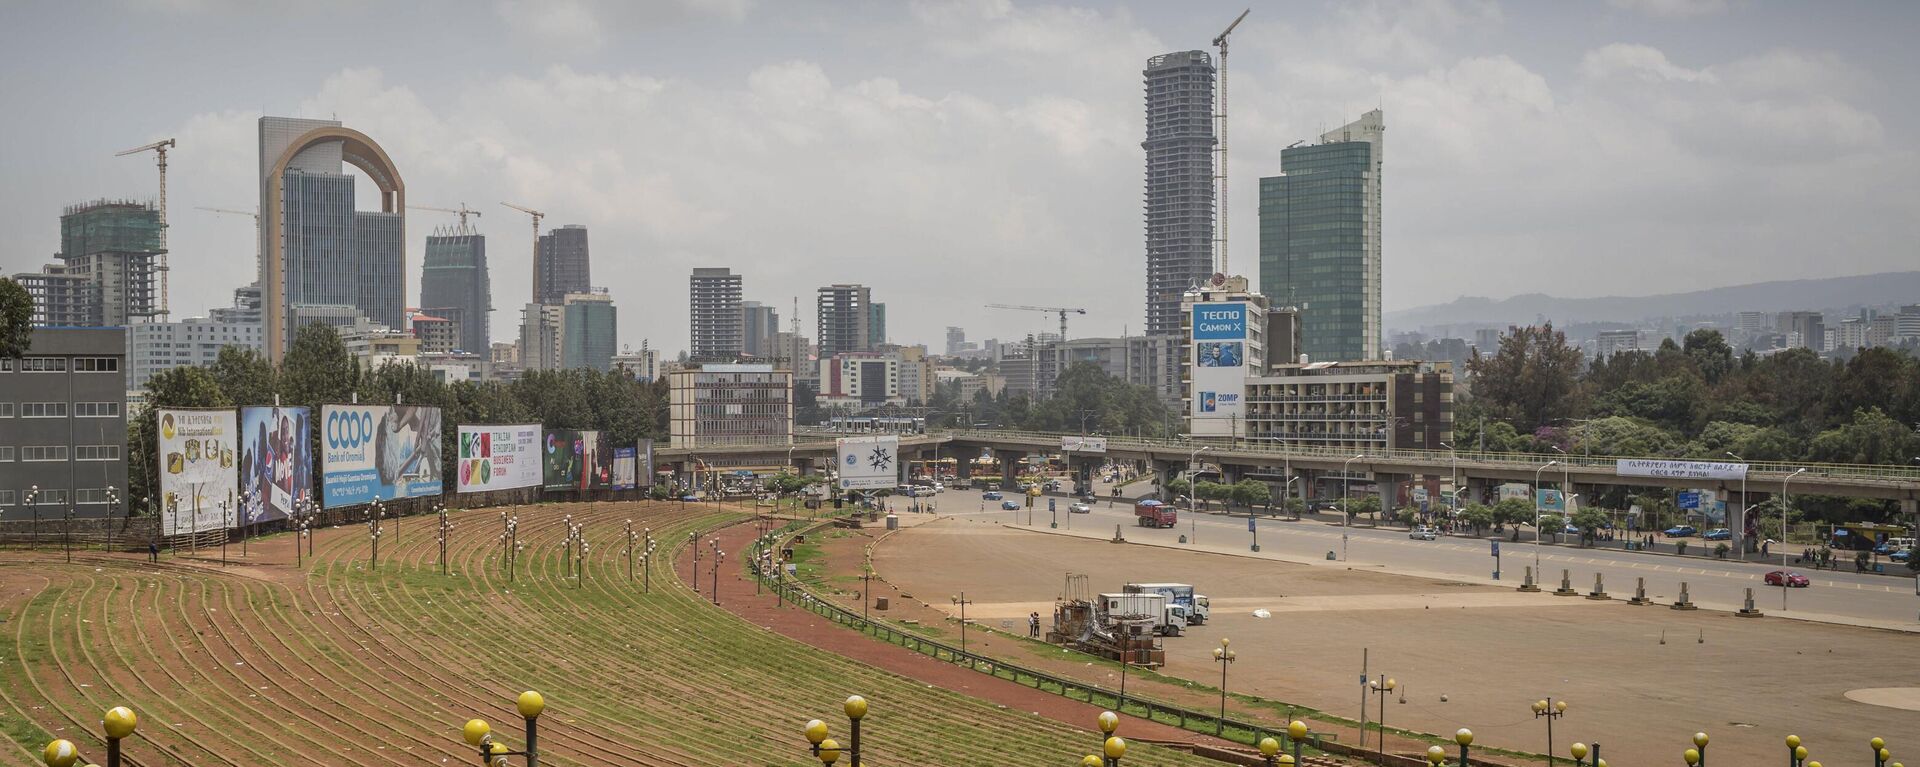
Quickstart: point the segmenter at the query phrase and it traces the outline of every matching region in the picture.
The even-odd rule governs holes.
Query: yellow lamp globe
[[[822,720],[814,719],[807,722],[804,727],[805,736],[810,744],[819,745],[828,737],[828,727]]]
[[[1683,753],[1683,758],[1687,765],[1692,765],[1698,764],[1701,755],[1698,750],[1690,748]]]
[[[1565,700],[1559,700],[1554,702],[1553,706],[1556,713],[1564,713],[1568,706],[1568,702]]]
[[[509,762],[506,753],[508,749],[504,744],[496,742],[489,745],[489,752],[492,756],[491,763],[497,767],[504,767]]]
[[[823,764],[830,765],[834,763],[839,759],[840,753],[839,744],[835,740],[828,738],[818,744],[818,758]]]
[[[1890,751],[1882,747],[1878,752],[1877,757],[1882,763],[1886,762],[1891,759]]]
[[[1793,751],[1795,760],[1805,761],[1809,753],[1807,749],[1803,746],[1796,746]]]
[[[1822,767],[1821,763],[1817,761],[1810,761],[1806,763],[1805,767]]]
[[[1397,680],[1393,678],[1389,678],[1386,682],[1385,689],[1391,691],[1397,687]]]
[[[116,740],[130,736],[137,727],[138,716],[129,708],[124,706],[117,706],[107,711],[103,717],[102,724],[108,738]]]
[[[529,690],[521,693],[516,700],[516,707],[523,718],[530,719],[537,718],[543,710],[545,703],[544,698],[540,693]]]
[[[43,752],[43,760],[48,767],[71,767],[78,759],[77,747],[70,741],[65,739],[57,739],[48,743]]]
[[[1456,742],[1462,746],[1469,746],[1473,742],[1474,736],[1470,729],[1465,728],[1461,728],[1456,731],[1454,738]]]
[[[1084,756],[1080,763],[1082,767],[1102,767],[1104,761],[1098,756],[1090,754]]]
[[[1119,723],[1119,718],[1117,714],[1111,711],[1105,711],[1097,716],[1098,727],[1103,733],[1110,734],[1116,731]]]
[[[1290,767],[1296,763],[1292,755],[1288,754],[1283,754],[1278,757],[1277,762],[1279,765],[1283,765]]]
[[[1294,720],[1288,724],[1287,730],[1289,737],[1295,740],[1303,740],[1308,734],[1309,730],[1306,724],[1299,720]]]
[[[490,733],[490,725],[484,720],[476,718],[468,720],[462,728],[463,738],[469,745],[478,747]]]
[[[1877,752],[1883,749],[1885,745],[1885,741],[1879,737],[1873,737],[1869,743],[1871,748]]]
[[[1445,751],[1441,746],[1435,745],[1428,748],[1426,754],[1427,759],[1430,764],[1438,765],[1445,760]]]
[[[866,699],[858,695],[853,695],[848,697],[843,705],[844,712],[852,721],[861,719],[867,714],[868,704]]]
[[[1539,700],[1531,704],[1531,709],[1537,714],[1545,711],[1547,707],[1546,701],[1543,700]]]
[[[1596,759],[1595,767],[1607,767],[1607,763],[1604,758]]]
[[[1693,737],[1692,740],[1696,747],[1702,748],[1706,747],[1709,741],[1709,738],[1707,734],[1703,732],[1696,732]]]
[[[1261,739],[1258,745],[1259,750],[1264,756],[1271,757],[1279,753],[1280,745],[1276,738],[1266,737]]]
[[[1119,737],[1116,736],[1107,738],[1103,745],[1103,752],[1110,759],[1121,759],[1124,755],[1127,749],[1127,744],[1125,740]]]
[[[1790,735],[1786,737],[1786,744],[1790,749],[1799,747],[1802,741],[1798,735]]]
[[[1584,760],[1589,753],[1589,749],[1587,745],[1583,743],[1576,742],[1571,745],[1570,750],[1571,755],[1577,760]]]

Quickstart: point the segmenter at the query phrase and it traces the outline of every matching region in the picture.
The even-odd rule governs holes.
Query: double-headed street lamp
[[[1461,490],[1459,479],[1457,456],[1457,452],[1454,446],[1446,442],[1441,442],[1440,446],[1448,450],[1450,458],[1450,482],[1452,490],[1453,504],[1453,515],[1457,519],[1460,512],[1460,496]]]
[[[806,723],[803,732],[810,745],[810,752],[825,765],[833,765],[840,758],[841,746],[837,741],[829,737],[829,728],[823,720],[815,719]],[[843,702],[843,710],[850,722],[850,741],[848,749],[851,767],[863,767],[860,754],[861,722],[868,710],[868,702],[861,695],[851,695]]]
[[[526,749],[514,752],[493,736],[491,725],[479,718],[468,720],[462,728],[463,737],[468,744],[476,748],[482,767],[505,767],[510,756],[524,756],[526,767],[538,767],[538,749],[537,720],[545,705],[543,695],[534,691],[524,691],[517,697],[516,706],[525,723]]]
[[[1789,767],[1802,767],[1807,764],[1808,751],[1802,744],[1801,738],[1796,735],[1788,735],[1785,740],[1789,753]]]
[[[724,553],[720,547],[717,539],[711,539],[710,544],[712,551],[712,601],[717,607],[720,603],[717,584],[718,571],[724,558]]]
[[[1747,471],[1744,467],[1741,471],[1741,488],[1740,519],[1734,524],[1730,525],[1732,538],[1737,559],[1745,560],[1746,546],[1746,529],[1751,510],[1751,506],[1747,489]],[[1722,451],[1729,457],[1744,464],[1746,459],[1730,451]],[[1783,540],[1781,546],[1785,545]]]
[[[1787,567],[1788,547],[1786,543],[1788,527],[1788,510],[1790,506],[1790,499],[1788,493],[1788,487],[1791,480],[1807,471],[1803,466],[1782,479],[1782,491],[1780,500],[1781,512],[1780,546],[1781,552],[1781,565],[1783,570]],[[1790,579],[1782,577],[1782,612],[1786,611],[1788,603],[1788,593],[1791,589]]]
[[[972,600],[967,599],[964,590],[957,595],[950,597],[950,603],[958,607],[960,612],[960,626],[961,648],[964,653],[967,649],[967,626],[966,609],[967,605],[972,604]]]
[[[1397,680],[1381,674],[1378,678],[1370,682],[1368,686],[1371,692],[1378,696],[1379,700],[1378,708],[1379,714],[1377,723],[1378,727],[1378,737],[1377,752],[1380,756],[1380,760],[1384,765],[1384,741],[1385,737],[1384,714],[1386,698],[1397,688]]]
[[[109,509],[107,516],[107,551],[113,551],[113,527],[111,523],[112,511],[119,508],[121,501],[115,486],[109,485],[105,490]]]
[[[1695,747],[1683,751],[1683,759],[1689,767],[1706,767],[1705,759],[1709,737],[1703,732],[1697,732],[1692,736],[1692,741]]]
[[[1218,647],[1214,648],[1212,652],[1215,662],[1220,663],[1221,673],[1221,682],[1219,711],[1216,721],[1216,737],[1221,736],[1223,732],[1227,694],[1227,674],[1229,666],[1234,662],[1236,655],[1230,648],[1230,639],[1222,638]]]
[[[1343,492],[1342,507],[1343,516],[1342,549],[1341,560],[1346,561],[1348,557],[1349,532],[1351,525],[1353,514],[1351,507],[1351,488],[1352,480],[1349,471],[1351,463],[1356,460],[1363,460],[1366,454],[1362,453],[1344,461],[1342,467]]]
[[[107,754],[106,767],[121,767],[121,741],[132,735],[137,727],[138,718],[132,710],[124,706],[116,706],[103,714],[102,724],[107,743]],[[42,754],[44,763],[49,767],[72,767],[77,763],[95,767],[81,758],[76,745],[67,739],[56,739],[45,746]]]
[[[384,508],[381,504],[379,499],[376,495],[366,511],[366,525],[368,529],[371,546],[370,553],[370,569],[377,570],[379,541],[383,533],[382,524],[385,514]]]
[[[1547,738],[1548,746],[1546,753],[1549,767],[1553,764],[1554,757],[1553,750],[1553,725],[1554,721],[1564,716],[1568,705],[1565,700],[1555,700],[1551,698],[1537,700],[1530,706],[1536,719],[1545,718],[1547,727]],[[1703,735],[1696,738],[1704,738]]]
[[[1606,767],[1606,762],[1600,756],[1600,744],[1596,742],[1590,748],[1587,744],[1576,742],[1570,748],[1570,753],[1573,757],[1576,767]],[[1590,753],[1592,761],[1587,761]]]
[[[38,538],[37,530],[39,521],[37,506],[40,488],[35,484],[30,486],[24,498],[24,504],[29,508],[32,518],[32,525],[30,529],[30,547],[37,548]]]
[[[439,550],[439,562],[443,576],[448,574],[447,556],[450,537],[454,524],[451,520],[448,509],[442,504],[437,503],[436,508],[438,519],[437,541]]]
[[[522,548],[517,539],[517,514],[510,514],[503,510],[500,514],[503,527],[498,539],[502,548],[502,564],[506,571],[508,583],[513,583],[515,575],[517,557]]]
[[[1542,513],[1540,485],[1540,475],[1546,469],[1558,464],[1560,462],[1556,459],[1550,461],[1536,469],[1536,477],[1531,489],[1535,502],[1535,517],[1532,523],[1535,529],[1536,535],[1534,550],[1535,559],[1534,572],[1536,578],[1541,577],[1540,549],[1542,524],[1541,519]]]
[[[1188,463],[1188,478],[1189,514],[1191,526],[1189,538],[1189,543],[1197,543],[1197,499],[1198,493],[1197,478],[1202,472],[1195,467],[1195,463],[1199,454],[1209,451],[1212,446],[1203,446],[1190,452]]]
[[[1119,716],[1114,711],[1104,711],[1097,718],[1097,723],[1103,737],[1101,755],[1088,754],[1081,761],[1082,767],[1118,767],[1127,747],[1126,741],[1115,734],[1120,722]]]

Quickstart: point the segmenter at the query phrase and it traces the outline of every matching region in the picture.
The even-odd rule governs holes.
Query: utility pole
[[[1219,224],[1217,236],[1218,256],[1217,262],[1219,273],[1228,274],[1228,213],[1229,209],[1228,184],[1228,143],[1227,139],[1228,71],[1228,41],[1231,34],[1250,12],[1250,8],[1245,10],[1221,33],[1212,42],[1219,50],[1219,75],[1217,125],[1218,161],[1216,171],[1218,194],[1215,204]]]
[[[169,320],[169,275],[167,237],[168,222],[167,213],[167,152],[176,145],[175,139],[170,138],[149,144],[119,152],[114,156],[124,156],[151,150],[155,152],[158,171],[159,187],[157,208],[159,216],[159,263],[153,267],[160,275],[160,297],[158,314],[163,322]]]

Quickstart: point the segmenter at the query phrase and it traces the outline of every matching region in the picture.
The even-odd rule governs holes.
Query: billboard
[[[611,488],[617,490],[632,489],[636,487],[637,452],[635,448],[627,447],[613,449]]]
[[[1061,439],[1061,451],[1066,452],[1091,453],[1105,453],[1107,449],[1107,440],[1102,437],[1086,437],[1064,436]]]
[[[322,485],[323,507],[331,508],[412,497],[438,495],[443,491],[441,410],[425,406],[354,405],[322,405],[320,426],[323,457]]]
[[[1616,463],[1616,475],[1621,476],[1634,476],[1672,478],[1737,480],[1745,477],[1749,467],[1746,463],[1634,459],[1619,459]]]
[[[638,453],[636,457],[637,465],[636,473],[639,484],[643,487],[651,487],[655,484],[656,476],[656,470],[654,456],[654,439],[642,439],[639,443]]]
[[[538,424],[458,426],[458,446],[457,490],[461,493],[479,492],[541,486],[543,481],[541,453],[542,443],[542,427]]]
[[[158,414],[158,456],[162,510],[162,534],[169,536],[232,526],[232,516],[218,506],[237,494],[236,453],[237,420],[232,410],[160,410]]]
[[[1565,514],[1568,510],[1566,506],[1564,494],[1560,490],[1543,488],[1536,491],[1536,506],[1544,513],[1556,513]]]
[[[598,431],[548,430],[545,434],[542,451],[543,487],[550,491],[579,490],[608,487],[611,479],[612,467],[612,453],[602,448]]]
[[[898,458],[899,440],[897,436],[844,437],[836,440],[837,454],[838,487],[847,490],[891,489],[898,484],[899,465]]]
[[[1245,379],[1249,372],[1247,361],[1248,321],[1247,305],[1242,302],[1201,303],[1193,307],[1191,355],[1192,417],[1196,419],[1195,434],[1229,434],[1232,427],[1207,429],[1201,427],[1200,421],[1237,419],[1244,414],[1244,395]]]
[[[311,500],[313,463],[310,438],[310,409],[303,407],[246,407],[239,412],[239,498],[241,502],[241,523],[286,519],[292,515],[296,501]]]

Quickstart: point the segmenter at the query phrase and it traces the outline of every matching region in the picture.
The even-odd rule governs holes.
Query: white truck
[[[1162,594],[1172,603],[1186,609],[1188,625],[1202,625],[1210,618],[1210,601],[1206,595],[1197,594],[1191,584],[1172,583],[1128,583],[1123,588],[1124,593],[1137,594]]]
[[[1180,636],[1188,624],[1189,612],[1183,607],[1172,603],[1163,595],[1155,593],[1104,593],[1099,595],[1101,608],[1109,621],[1144,618],[1150,621],[1151,633],[1157,636]]]

